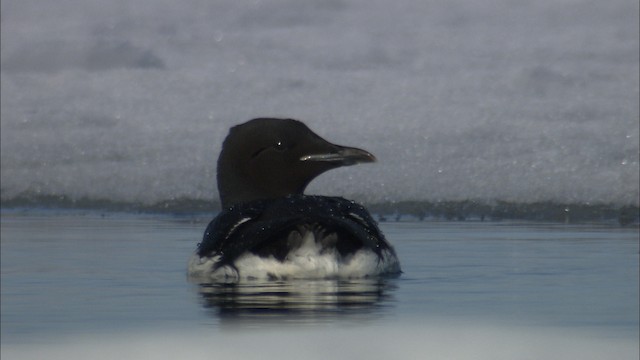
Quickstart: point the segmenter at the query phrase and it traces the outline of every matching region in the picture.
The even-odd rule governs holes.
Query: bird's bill
[[[337,150],[326,153],[310,154],[300,157],[300,161],[329,162],[339,163],[344,166],[360,163],[376,162],[376,157],[367,151],[361,149],[349,147],[336,146]]]

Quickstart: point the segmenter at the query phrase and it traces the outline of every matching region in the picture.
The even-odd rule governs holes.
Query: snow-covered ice
[[[637,1],[551,0],[520,2],[499,0],[423,1],[326,1],[268,0],[247,2],[191,0],[177,1],[112,0],[2,0],[1,84],[1,200],[27,195],[50,195],[148,204],[174,199],[216,200],[215,161],[229,126],[260,116],[294,117],[305,121],[314,131],[333,142],[365,148],[378,157],[378,164],[340,169],[324,174],[310,185],[309,193],[344,195],[363,202],[408,200],[491,200],[639,204],[639,46]]]

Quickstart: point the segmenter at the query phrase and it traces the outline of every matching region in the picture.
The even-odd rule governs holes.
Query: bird
[[[249,280],[263,280],[364,278],[399,275],[402,271],[395,251],[367,210],[355,201],[336,196],[305,195],[305,188],[318,175],[335,168],[377,161],[373,154],[361,149],[333,144],[319,136],[299,120],[280,118],[257,118],[232,127],[222,145],[217,164],[217,184],[222,210],[208,225],[200,242],[188,265],[189,278],[226,282]]]

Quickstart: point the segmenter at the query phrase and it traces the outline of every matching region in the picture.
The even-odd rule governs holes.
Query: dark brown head
[[[217,168],[217,179],[220,198],[224,208],[235,204],[254,200],[275,198],[295,194],[302,194],[307,185],[317,176],[330,169],[366,162],[374,162],[376,157],[364,150],[332,144],[317,135],[300,121],[289,119],[258,118],[233,127],[224,141]]]

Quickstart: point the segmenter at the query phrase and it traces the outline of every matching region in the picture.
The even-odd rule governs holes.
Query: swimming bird
[[[226,281],[249,279],[328,278],[354,278],[400,274],[400,264],[393,247],[389,244],[368,211],[356,202],[339,197],[305,195],[304,190],[313,179],[328,170],[344,166],[377,161],[372,154],[362,149],[332,144],[313,132],[302,122],[292,119],[257,118],[231,128],[222,146],[217,165],[217,181],[222,210],[209,224],[200,243],[190,261],[188,270],[190,277]]]

